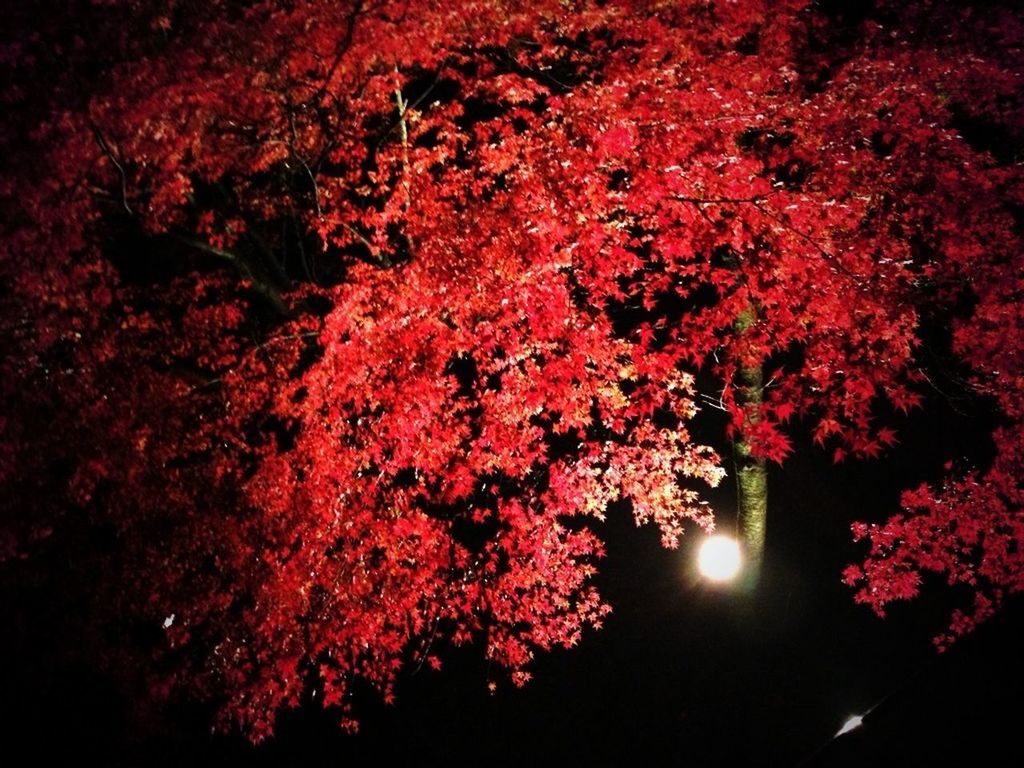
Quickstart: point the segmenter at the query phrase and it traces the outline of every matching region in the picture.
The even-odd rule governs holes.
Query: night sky
[[[334,714],[309,705],[281,717],[275,738],[255,748],[238,735],[210,735],[206,712],[185,702],[158,712],[142,707],[125,687],[82,658],[68,662],[59,650],[74,648],[76,627],[51,614],[45,626],[15,628],[7,654],[10,683],[5,685],[7,743],[24,747],[22,765],[98,759],[109,765],[371,765],[388,758],[410,765],[525,765],[540,762],[567,765],[930,765],[987,764],[1007,749],[1014,754],[1023,667],[1019,650],[1024,608],[1019,600],[944,655],[936,654],[929,641],[945,624],[955,594],[934,582],[917,601],[894,606],[884,622],[857,604],[839,578],[843,566],[862,555],[847,533],[850,519],[879,520],[895,511],[899,490],[936,476],[949,454],[983,463],[987,452],[984,418],[979,413],[958,413],[938,398],[903,424],[903,444],[881,460],[836,466],[805,441],[788,463],[771,474],[771,518],[766,569],[759,593],[747,594],[701,582],[694,570],[696,531],[677,552],[662,549],[654,528],[635,529],[627,509],[612,510],[603,530],[609,548],[597,582],[615,610],[602,631],[588,634],[578,648],[538,656],[533,681],[520,691],[504,682],[493,695],[487,691],[488,670],[479,647],[439,649],[445,667],[439,672],[408,669],[400,681],[396,704],[387,708],[368,690],[355,695],[362,731],[353,737],[339,732]],[[724,531],[731,525],[732,488],[728,483],[710,496]],[[832,739],[848,716],[869,712],[861,729]],[[709,434],[719,429],[711,413],[702,417]],[[47,638],[13,637],[49,631]]]

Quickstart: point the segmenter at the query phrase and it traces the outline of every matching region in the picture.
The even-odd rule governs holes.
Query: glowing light
[[[701,574],[709,580],[722,582],[732,579],[739,573],[741,565],[740,549],[737,541],[725,535],[715,535],[705,540],[701,547],[698,557],[698,567]]]
[[[835,738],[845,734],[861,726],[863,721],[863,716],[859,715],[855,715],[849,717],[844,723],[839,731],[836,733]]]

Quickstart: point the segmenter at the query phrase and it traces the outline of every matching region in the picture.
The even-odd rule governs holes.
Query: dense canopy
[[[874,609],[917,593],[923,572],[937,572],[972,593],[942,642],[970,627],[1023,585],[1024,396],[1022,27],[1012,8],[878,0],[851,14],[824,2],[476,2],[293,0],[82,0],[27,4],[2,35],[3,108],[15,118],[0,128],[0,292],[4,410],[0,418],[0,566],[29,569],[55,546],[79,558],[96,618],[124,615],[161,633],[147,639],[155,690],[175,685],[215,700],[223,719],[260,738],[309,685],[325,705],[345,705],[354,680],[370,681],[387,699],[402,667],[436,661],[438,643],[479,641],[484,655],[522,684],[535,651],[574,644],[610,610],[590,583],[602,551],[599,520],[617,499],[673,547],[689,524],[711,530],[716,518],[701,494],[733,468],[688,429],[699,406],[723,409],[756,458],[784,462],[796,427],[840,460],[877,456],[898,439],[886,416],[918,407],[929,388],[986,401],[998,417],[991,466],[967,466],[951,455],[944,484],[908,489],[899,515],[853,529],[870,547],[844,577]],[[740,390],[756,370],[764,394],[753,406]]]

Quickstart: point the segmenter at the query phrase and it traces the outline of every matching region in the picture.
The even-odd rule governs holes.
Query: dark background
[[[878,461],[837,465],[804,440],[787,464],[770,472],[770,523],[766,569],[758,594],[705,584],[694,573],[696,531],[677,552],[661,548],[654,528],[636,529],[626,508],[612,510],[602,531],[609,547],[597,582],[614,609],[602,631],[588,634],[577,649],[538,655],[533,681],[520,691],[504,681],[493,695],[487,690],[488,670],[479,647],[441,649],[442,671],[408,669],[398,684],[396,705],[384,706],[371,690],[355,694],[361,731],[349,736],[337,729],[337,715],[310,704],[281,716],[275,738],[255,747],[238,734],[211,734],[207,712],[183,701],[158,711],[145,705],[126,686],[74,648],[88,617],[47,614],[36,626],[24,620],[5,634],[4,737],[6,765],[72,764],[99,761],[107,765],[370,765],[386,759],[417,765],[533,764],[604,765],[983,765],[1020,752],[1014,739],[1020,717],[1022,604],[1019,600],[945,654],[936,653],[930,639],[944,628],[952,605],[969,597],[932,578],[920,599],[894,606],[884,621],[855,602],[839,576],[844,565],[863,558],[864,549],[850,540],[850,520],[880,520],[897,511],[899,490],[939,476],[947,458],[982,467],[991,455],[983,412],[963,413],[936,396],[925,409],[902,421],[902,444]],[[723,531],[733,526],[734,488],[728,483],[711,494]],[[61,605],[60,595],[22,592],[8,579],[3,586],[6,599]],[[861,730],[832,739],[848,716],[869,711]],[[697,440],[721,433],[713,412],[699,417]]]

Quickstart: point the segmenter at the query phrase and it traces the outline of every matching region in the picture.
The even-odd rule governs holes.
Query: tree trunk
[[[750,446],[742,431],[742,425],[738,425],[733,448],[737,487],[738,524],[740,542],[744,552],[747,580],[751,586],[756,586],[759,579],[764,555],[767,515],[767,473],[765,459],[752,457]],[[748,366],[741,363],[737,378],[737,403],[744,409],[746,424],[756,423],[760,418],[763,389],[763,375],[760,365]],[[743,335],[755,319],[754,310],[747,310],[737,320],[735,329]]]

